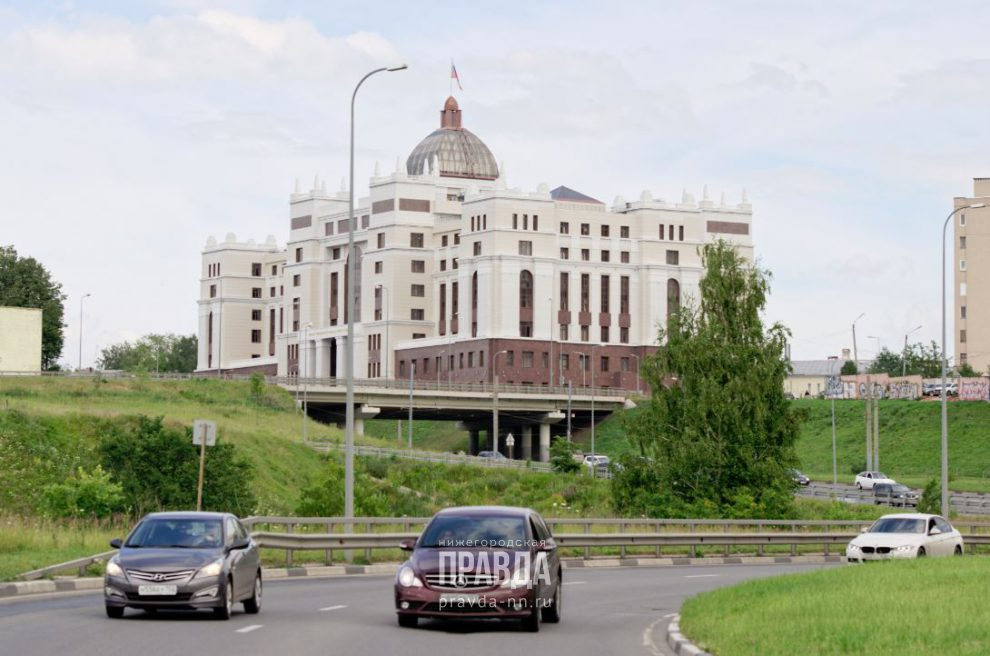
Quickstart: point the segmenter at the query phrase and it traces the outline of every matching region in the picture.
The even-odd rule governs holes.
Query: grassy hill
[[[929,479],[938,475],[940,464],[940,403],[929,401],[881,400],[880,405],[880,466],[885,473],[914,487],[922,487]],[[987,428],[990,424],[990,404],[977,402],[952,402],[949,407],[949,431],[951,488],[963,491],[990,491],[990,441]],[[831,401],[802,398],[793,402],[795,408],[807,415],[797,443],[797,453],[803,470],[814,479],[832,481]],[[865,404],[861,401],[843,401],[835,402],[838,475],[840,482],[852,482],[854,472],[865,468]],[[640,410],[616,412],[596,427],[596,451],[614,456],[635,450],[624,433],[623,418]],[[590,450],[590,431],[583,431],[577,438],[583,449]]]

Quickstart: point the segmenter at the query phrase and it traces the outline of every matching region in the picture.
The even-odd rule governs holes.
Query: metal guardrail
[[[824,483],[814,483],[809,486],[800,488],[796,493],[800,496],[814,498],[836,498],[840,500],[868,504],[875,504],[876,497],[872,490],[860,490],[855,487],[841,484],[835,485]],[[953,510],[961,514],[980,515],[990,515],[990,495],[975,493],[951,493],[950,498],[950,505]]]
[[[18,578],[25,580],[34,580],[63,571],[74,569],[78,571],[79,576],[84,576],[85,572],[90,566],[104,562],[117,552],[114,550],[90,556],[73,560],[23,573]]]
[[[186,374],[170,373],[146,373],[139,374],[122,371],[96,371],[21,372],[0,371],[0,377],[54,377],[77,378],[176,380],[214,379],[242,381],[250,380],[252,376],[248,374],[214,373]],[[516,394],[543,396],[552,394],[566,396],[569,392],[576,397],[594,397],[602,399],[622,399],[634,395],[635,391],[616,388],[577,386],[570,388],[564,386],[514,385],[499,383],[498,388],[499,395]],[[492,383],[470,383],[423,381],[413,380],[413,391],[459,392],[492,395],[493,387]],[[305,387],[345,387],[346,378],[301,378],[297,376],[263,376],[267,383],[299,388]],[[376,388],[409,392],[409,381],[398,379],[354,379],[354,387],[360,389]]]
[[[354,454],[362,456],[373,456],[387,458],[397,458],[411,460],[449,464],[468,464],[487,467],[504,468],[527,469],[534,471],[552,471],[552,466],[548,462],[488,458],[444,452],[438,452],[355,445]],[[337,442],[318,442],[308,441],[306,445],[321,453],[327,453],[333,450],[343,451],[346,446]]]

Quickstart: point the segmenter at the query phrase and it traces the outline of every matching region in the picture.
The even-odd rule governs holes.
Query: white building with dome
[[[198,371],[203,372],[262,372],[322,379],[344,376],[346,262],[356,257],[355,377],[373,379],[413,379],[440,382],[491,382],[496,369],[501,382],[527,385],[590,384],[593,371],[595,386],[637,389],[639,361],[655,348],[658,328],[685,294],[696,295],[701,272],[699,246],[716,239],[731,241],[752,259],[752,209],[745,196],[737,204],[711,201],[706,187],[699,202],[686,191],[678,202],[668,202],[645,192],[634,202],[617,197],[611,206],[564,186],[526,191],[509,187],[488,146],[462,125],[462,112],[452,96],[441,111],[440,128],[426,136],[392,174],[371,176],[368,196],[356,200],[355,251],[348,253],[348,192],[328,193],[323,182],[290,195],[288,236],[283,249],[270,236],[264,243],[240,242],[230,233],[222,243],[210,238],[202,252]]]

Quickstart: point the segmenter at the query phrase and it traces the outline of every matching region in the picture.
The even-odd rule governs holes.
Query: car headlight
[[[530,587],[530,580],[528,567],[519,567],[514,572],[512,576],[502,583],[500,587],[505,588],[510,588],[514,589],[520,587]]]
[[[108,576],[119,577],[123,578],[124,574],[123,570],[116,561],[115,559],[112,559],[107,562],[105,571]]]
[[[224,559],[220,558],[202,567],[196,574],[195,578],[217,577],[223,571]]]
[[[909,553],[917,549],[917,545],[900,545],[891,550],[893,551],[891,552],[900,554]]]
[[[416,575],[414,570],[408,566],[403,566],[399,571],[397,579],[399,584],[403,587],[423,587],[421,580]]]

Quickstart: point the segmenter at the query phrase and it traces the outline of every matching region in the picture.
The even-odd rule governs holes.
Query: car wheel
[[[418,626],[418,617],[413,615],[404,615],[400,614],[397,615],[398,623],[400,627],[409,628],[414,628]]]
[[[243,604],[245,612],[249,614],[256,614],[261,610],[262,594],[262,578],[260,570],[256,576],[253,593],[252,597],[244,601]]]
[[[233,598],[233,590],[232,581],[229,577],[221,593],[221,606],[213,609],[214,615],[217,619],[227,620],[232,616]]]
[[[542,614],[542,610],[539,606],[539,603],[534,601],[534,607],[530,615],[522,620],[522,624],[525,631],[532,632],[539,632],[541,626]]]
[[[542,609],[542,620],[549,623],[559,623],[561,619],[562,613],[561,603],[562,599],[562,587],[563,581],[558,574],[558,583],[556,587],[553,599],[551,603],[548,607]]]
[[[956,545],[954,550],[954,554],[952,555],[958,556],[962,556],[963,554],[963,550],[961,545]]]
[[[123,617],[125,608],[106,605],[105,608],[106,614],[109,618],[118,619]]]
[[[862,485],[862,484],[857,482],[856,485],[856,486],[861,492],[863,488]]]
[[[918,559],[926,556],[926,552],[924,548],[925,547],[919,547],[917,554]]]

